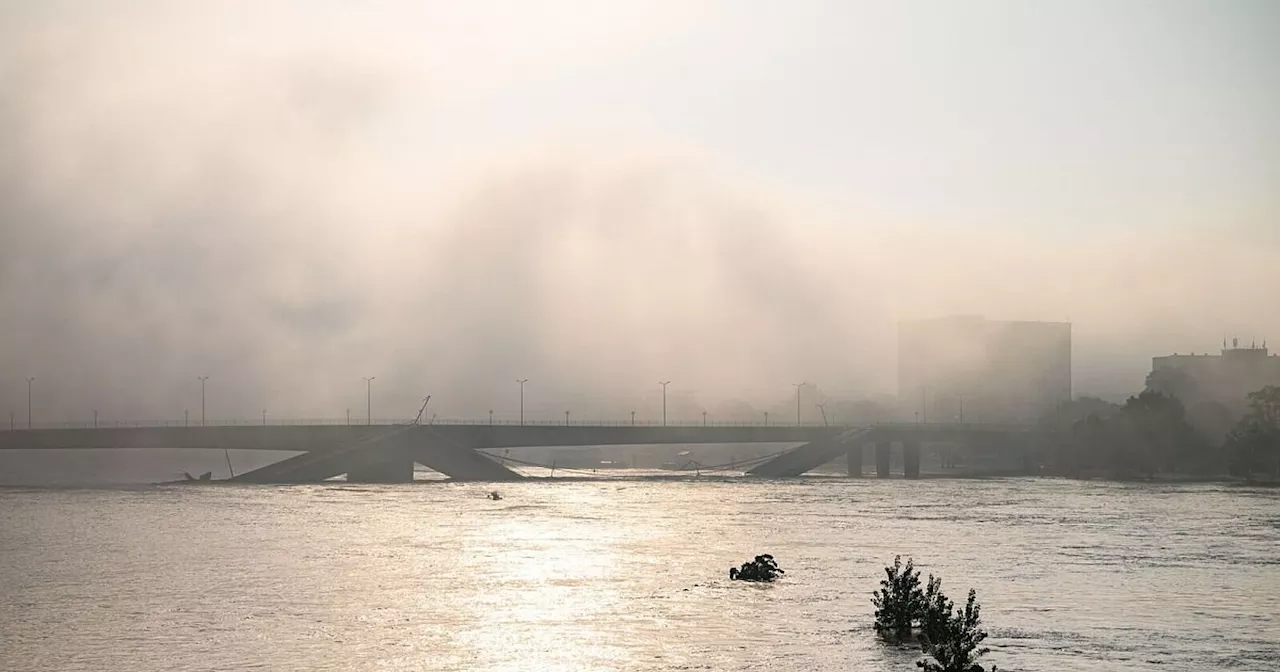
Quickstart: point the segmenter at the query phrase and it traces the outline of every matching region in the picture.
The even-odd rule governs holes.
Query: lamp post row
[[[361,377],[366,384],[366,425],[372,425],[371,400],[371,385],[376,376]],[[206,426],[206,385],[210,376],[197,376],[201,386],[201,427]],[[28,406],[27,430],[33,429],[32,416],[32,385],[36,378],[27,376]],[[672,381],[657,381],[662,388],[662,426],[667,426],[667,387]],[[524,408],[524,386],[530,379],[515,379],[519,385],[520,413],[520,425],[525,425]],[[796,417],[797,425],[801,424],[800,390],[808,383],[801,382],[792,384],[796,389]],[[95,408],[93,412],[93,427],[98,428],[98,412]],[[184,409],[184,426],[189,425],[189,413]],[[635,410],[630,410],[631,426],[635,425]],[[702,411],[703,426],[707,425],[708,412]],[[14,429],[14,413],[10,412],[10,430]],[[350,425],[350,408],[346,408],[346,424]],[[262,409],[262,425],[266,426],[266,409]],[[493,410],[489,410],[489,424],[493,425]],[[569,411],[565,410],[565,425],[569,425]],[[824,404],[815,404],[822,411],[826,423]],[[764,411],[764,425],[768,426],[768,412]]]

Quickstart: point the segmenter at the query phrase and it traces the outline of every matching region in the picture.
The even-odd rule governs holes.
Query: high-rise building
[[[905,419],[926,422],[1033,422],[1071,397],[1071,324],[1063,322],[996,321],[977,316],[954,316],[942,318],[900,322],[899,329],[899,405]]]

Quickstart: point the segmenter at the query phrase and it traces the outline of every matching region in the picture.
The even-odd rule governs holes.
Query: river
[[[873,636],[870,595],[895,553],[944,578],[944,588],[957,602],[976,587],[992,651],[983,661],[1010,670],[1277,670],[1280,656],[1280,491],[1218,485],[1141,485],[1042,479],[886,480],[813,477],[783,481],[702,478],[632,478],[503,484],[501,501],[489,501],[484,484],[427,483],[399,486],[156,486],[110,489],[0,488],[0,669],[10,672],[42,670],[130,671],[217,670],[915,670],[916,651],[883,645]],[[766,552],[774,554],[787,575],[772,586],[728,581],[727,568]]]

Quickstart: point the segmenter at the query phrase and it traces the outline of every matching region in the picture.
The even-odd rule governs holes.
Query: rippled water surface
[[[0,489],[0,666],[2,670],[551,670],[914,670],[915,651],[882,646],[872,635],[869,595],[895,553],[913,556],[926,572],[940,573],[954,599],[975,586],[991,636],[988,661],[1011,670],[1280,670],[1280,492],[1215,485],[1151,486],[1040,480],[928,480],[915,482],[813,478],[781,482],[703,479],[534,482],[500,486],[506,499],[490,502],[485,486],[437,483],[406,486],[158,487],[133,490]],[[764,551],[774,554],[788,574],[773,586],[728,582],[726,569]]]

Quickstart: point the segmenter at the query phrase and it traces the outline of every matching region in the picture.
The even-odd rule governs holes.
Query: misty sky
[[[26,376],[36,376],[36,420],[177,418],[199,406],[198,375],[210,375],[210,416],[336,417],[364,409],[364,376],[375,375],[376,416],[409,416],[426,393],[441,417],[515,416],[517,377],[527,377],[531,415],[607,417],[654,413],[667,378],[685,416],[739,399],[764,406],[785,402],[800,379],[847,397],[895,392],[896,321],[955,313],[1074,322],[1075,392],[1136,392],[1154,354],[1216,350],[1225,336],[1280,338],[1280,2],[940,2],[45,2],[0,3],[0,412],[26,417]]]

